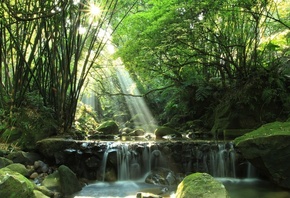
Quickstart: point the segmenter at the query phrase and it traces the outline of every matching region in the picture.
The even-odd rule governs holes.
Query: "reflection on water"
[[[68,198],[135,198],[138,191],[139,192],[145,192],[149,193],[158,194],[163,197],[174,198],[174,194],[175,188],[173,187],[169,188],[168,186],[156,186],[151,184],[147,184],[143,182],[125,181],[120,181],[111,183],[105,182],[98,182],[90,184],[85,187],[78,193]],[[221,181],[225,186],[228,191],[231,198],[290,198],[290,191],[285,190],[278,187],[268,182],[257,179],[244,179],[222,178],[217,178],[217,180]]]
[[[245,179],[223,178],[217,178],[217,180],[221,181],[225,186],[231,198],[290,198],[290,191],[280,188],[269,182],[257,179],[252,178],[250,179]]]
[[[111,182],[113,183],[105,182],[98,182],[90,184],[85,187],[78,193],[74,195],[69,197],[70,198],[136,198],[137,191],[138,192],[140,192],[157,194],[161,195],[163,197],[173,197],[169,194],[173,194],[175,190],[175,188],[171,188],[166,186],[158,186],[150,184],[147,184],[143,182],[125,181],[120,181],[116,182]]]

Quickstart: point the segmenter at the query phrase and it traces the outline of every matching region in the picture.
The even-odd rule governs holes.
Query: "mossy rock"
[[[63,194],[66,195],[70,195],[77,192],[81,190],[82,188],[76,176],[67,166],[63,165],[62,165],[58,168],[60,179],[61,189]]]
[[[34,192],[37,191],[39,191],[40,192],[48,197],[54,197],[55,195],[54,191],[49,190],[49,189],[44,186],[38,186],[38,184],[35,188]]]
[[[0,169],[0,197],[14,198],[25,197],[35,197],[34,194],[33,189],[34,191],[35,186],[32,182],[22,175],[16,172],[12,171],[8,169]]]
[[[178,138],[180,138],[183,136],[180,133],[173,129],[169,127],[165,126],[161,126],[157,128],[154,132],[154,133],[156,137],[156,139],[161,139],[166,136],[170,136],[173,135]]]
[[[11,160],[15,163],[20,163],[26,165],[33,165],[35,161],[40,160],[41,160],[41,156],[39,154],[32,152],[16,151],[15,152],[9,153],[6,157]]]
[[[5,167],[5,169],[10,169],[12,171],[19,173],[24,176],[27,177],[30,175],[29,172],[29,170],[22,164],[18,163],[15,163],[11,164]]]
[[[206,173],[195,173],[185,177],[181,183],[178,186],[176,193],[176,198],[229,198],[228,192],[226,190],[223,184],[220,182],[216,180],[210,175]]]
[[[37,190],[33,190],[34,196],[36,198],[49,198],[49,196],[47,196],[41,192]]]
[[[61,190],[60,178],[59,173],[60,172],[56,171],[46,177],[45,178],[42,182],[42,185],[48,189],[52,191],[60,192]]]
[[[78,146],[75,140],[69,139],[59,138],[55,137],[57,138],[48,138],[38,141],[36,147],[38,151],[39,152],[44,156],[47,158],[51,159],[55,159],[55,156],[56,154],[65,150],[68,148],[73,149],[78,149]]]
[[[42,185],[51,191],[60,192],[64,195],[70,195],[77,192],[81,190],[82,188],[76,176],[67,166],[63,165],[61,165],[55,172],[49,175],[43,180]]]
[[[284,135],[289,136],[290,134],[290,122],[280,122],[276,121],[278,122],[274,122],[263,125],[261,127],[235,139],[234,141],[235,145],[239,145],[241,142],[252,139],[259,138],[267,137],[275,135],[278,136]]]
[[[145,135],[145,131],[142,129],[136,129],[134,130],[130,133],[127,135],[134,136],[141,136]]]
[[[3,168],[10,164],[14,163],[13,162],[12,160],[2,157],[0,157],[0,168]]]
[[[101,124],[97,129],[97,131],[102,132],[105,134],[111,135],[109,134],[115,134],[115,135],[119,133],[119,128],[115,121],[111,120],[107,121],[106,121],[102,123]]]
[[[272,181],[281,187],[290,189],[290,169],[289,165],[290,161],[289,159],[290,147],[290,122],[275,122],[271,123],[268,123],[253,131],[237,138],[234,141],[235,146],[238,151],[249,161],[255,166],[259,173],[268,177]]]

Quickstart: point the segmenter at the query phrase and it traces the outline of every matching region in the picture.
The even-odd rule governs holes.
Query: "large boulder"
[[[290,152],[290,122],[274,122],[262,126],[256,130],[253,131],[235,139],[234,142],[236,149],[249,161],[260,171],[260,173],[266,176],[275,183],[282,187],[290,189],[290,160],[289,156]]]
[[[156,137],[156,139],[161,139],[165,138],[165,140],[167,135],[167,137],[169,136],[173,138],[180,138],[183,136],[180,133],[173,129],[169,127],[165,126],[161,126],[157,128],[154,132],[154,133]]]
[[[35,187],[36,186],[25,177],[19,173],[3,168],[4,169],[0,169],[0,197],[14,198],[21,197],[35,197],[33,191]]]
[[[67,149],[78,149],[79,147],[76,140],[60,138],[54,137],[56,138],[48,138],[41,140],[37,142],[37,149],[41,154],[47,158],[52,159],[57,159],[57,156],[64,152]]]
[[[19,173],[24,176],[27,177],[31,174],[30,173],[28,169],[22,164],[18,163],[14,163],[12,164],[11,164],[7,166],[4,168],[2,169],[10,169],[12,171]]]
[[[59,173],[60,172],[56,171],[46,177],[44,179],[41,184],[46,188],[51,191],[60,192],[61,190],[60,178]]]
[[[82,188],[76,176],[67,166],[63,165],[62,165],[58,168],[60,179],[60,183],[62,188],[61,189],[63,194],[66,195],[70,195],[77,192],[81,190]]]
[[[31,152],[17,151],[13,152],[12,152],[7,155],[7,158],[11,160],[15,163],[20,163],[26,165],[33,165],[35,161],[36,161],[41,159],[41,156],[39,154]]]
[[[229,198],[229,196],[223,184],[220,182],[216,180],[210,175],[206,173],[195,173],[185,177],[182,182],[178,185],[176,193],[176,198],[225,198]]]
[[[70,195],[77,192],[81,190],[82,188],[75,174],[67,167],[63,165],[61,165],[55,172],[49,175],[43,180],[42,185],[48,189],[52,191],[60,192],[64,195]]]
[[[119,128],[115,121],[111,120],[107,120],[109,121],[106,121],[102,123],[101,124],[97,129],[97,131],[102,132],[107,135],[117,135],[119,132]]]

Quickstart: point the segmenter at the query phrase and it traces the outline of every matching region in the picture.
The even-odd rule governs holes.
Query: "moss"
[[[61,191],[60,178],[59,173],[60,172],[56,171],[46,177],[45,178],[42,182],[42,185],[46,187],[48,189],[52,191],[62,192]]]
[[[273,122],[264,125],[257,129],[251,132],[247,133],[246,134],[235,139],[234,142],[237,146],[240,142],[247,140],[259,137],[267,137],[275,135],[290,135],[290,122]]]
[[[119,130],[119,128],[115,121],[111,120],[104,122],[97,128],[97,131],[104,132],[102,133],[109,134],[118,134]]]
[[[27,177],[29,176],[29,170],[27,169],[26,168],[23,164],[18,163],[15,163],[11,164],[7,166],[4,168],[2,169],[7,169],[5,170],[9,169],[15,172],[19,173],[24,176]]]
[[[176,197],[179,198],[195,197],[204,198],[224,198],[228,197],[227,191],[226,190],[222,183],[216,180],[210,175],[206,173],[196,173],[189,175],[184,178],[184,179],[178,186],[176,193]]]
[[[58,170],[59,172],[60,179],[61,189],[64,195],[70,195],[81,190],[81,185],[80,185],[76,176],[67,166],[63,165],[61,165]]]
[[[33,189],[35,188],[35,185],[27,179],[27,178],[20,174],[12,171],[8,169],[0,169],[0,197],[7,197],[11,198],[24,197],[34,197]]]

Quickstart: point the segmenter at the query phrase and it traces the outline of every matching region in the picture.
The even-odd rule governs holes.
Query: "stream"
[[[103,182],[98,182],[92,183],[83,188],[83,190],[76,194],[67,198],[136,198],[137,192],[148,192],[156,194],[163,193],[162,197],[174,198],[175,187],[162,186],[158,186],[150,184],[147,184],[141,181],[118,181],[113,183]],[[231,198],[290,198],[290,192],[274,185],[268,182],[259,179],[251,178],[240,179],[230,178],[215,178],[224,184]],[[162,192],[167,191],[164,193]]]
[[[165,198],[175,198],[176,182],[170,186],[166,185],[153,185],[159,183],[154,180],[153,184],[145,183],[145,179],[153,168],[160,167],[169,168],[169,162],[165,155],[161,152],[165,146],[157,146],[150,143],[128,144],[130,143],[107,143],[104,152],[99,172],[102,177],[94,182],[90,183],[79,192],[66,198],[134,198],[139,192],[146,193],[151,193]],[[194,145],[192,144],[187,145],[184,141],[183,144],[179,144],[175,143],[174,145],[183,145],[183,148],[190,148],[189,152],[184,152],[181,156],[188,160],[183,167],[189,168],[187,172],[189,174],[193,167],[198,172],[207,172],[219,181],[223,183],[231,198],[290,198],[290,191],[280,188],[269,182],[264,180],[258,179],[257,173],[255,169],[250,163],[246,163],[243,169],[246,174],[242,177],[236,175],[236,156],[232,143],[220,143],[212,145],[203,143]],[[116,169],[115,176],[118,180],[114,182],[108,182],[106,175],[110,175],[109,169],[109,164],[115,163]],[[166,172],[165,179],[169,176],[170,172]],[[170,153],[174,152],[174,148]],[[170,160],[171,164],[174,161]]]

